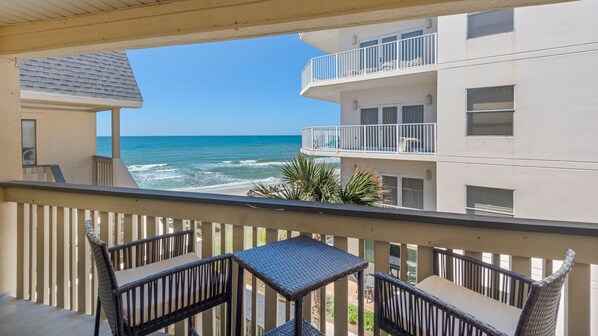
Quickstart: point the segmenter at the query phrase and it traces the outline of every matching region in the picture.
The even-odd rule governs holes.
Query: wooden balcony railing
[[[109,157],[94,155],[93,158],[93,184],[99,186],[113,186],[114,181],[113,174],[113,158]]]
[[[468,215],[292,201],[191,193],[142,190],[34,182],[1,182],[5,200],[17,204],[18,237],[17,266],[16,272],[18,279],[17,297],[89,314],[93,313],[97,282],[88,245],[84,239],[84,222],[92,219],[101,238],[111,246],[168,231],[194,229],[201,240],[201,257],[245,249],[266,242],[272,242],[293,233],[316,234],[322,239],[333,236],[335,246],[346,251],[352,241],[359,242],[359,254],[363,256],[365,240],[374,240],[374,269],[386,273],[390,271],[390,243],[401,244],[402,255],[407,256],[407,244],[416,248],[416,277],[419,281],[433,273],[433,247],[463,250],[468,255],[481,259],[483,253],[490,253],[494,262],[499,263],[501,257],[510,256],[510,269],[529,276],[532,271],[532,258],[542,259],[542,274],[552,273],[552,260],[560,260],[568,247],[577,252],[576,264],[570,277],[564,299],[565,326],[569,335],[590,335],[590,322],[598,316],[590,307],[591,278],[590,266],[598,264],[598,225],[591,223],[578,223],[506,218],[477,217]],[[257,331],[257,307],[263,303],[265,331],[276,326],[279,306],[284,305],[273,290],[266,288],[263,301],[256,298],[261,284],[254,278],[245,285],[251,292],[251,312],[244,317],[251,321],[252,331]],[[335,335],[348,335],[348,279],[336,281],[333,293]],[[216,324],[215,312],[206,312],[201,315],[203,335],[217,334],[223,324],[229,322],[222,319]],[[315,323],[314,310],[323,315],[325,305],[320,304],[318,309],[311,310],[315,300],[309,297],[304,300],[304,318]],[[400,278],[407,278],[407,258],[401,258]],[[179,334],[185,326],[181,324],[169,331]],[[317,325],[325,330],[325,319],[320,319]],[[320,289],[317,296],[327,298],[324,292]]]
[[[65,183],[65,179],[63,175],[59,165],[55,164],[48,164],[44,165],[27,165],[23,166],[23,170],[22,174],[24,182],[25,181],[50,182]]]

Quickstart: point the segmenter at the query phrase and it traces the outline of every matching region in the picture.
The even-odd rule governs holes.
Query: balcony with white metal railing
[[[413,123],[411,124],[352,125],[313,127],[307,127],[302,130],[302,148],[314,152],[355,152],[393,154],[407,154],[432,155],[436,153],[436,123]]]
[[[437,60],[437,32],[424,35],[361,48],[313,58],[307,63],[302,72],[302,90],[306,89],[310,84],[350,78],[366,78],[375,74],[395,72],[400,75],[401,70],[421,68],[436,64]]]

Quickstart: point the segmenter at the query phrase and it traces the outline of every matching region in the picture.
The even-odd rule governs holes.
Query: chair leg
[[[100,319],[101,313],[101,303],[99,297],[97,299],[96,310],[95,325],[94,332],[94,336],[99,336]]]

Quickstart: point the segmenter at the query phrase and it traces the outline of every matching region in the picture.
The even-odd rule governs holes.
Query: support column
[[[111,114],[111,128],[112,150],[112,159],[120,158],[120,108],[113,108]]]
[[[21,150],[20,101],[20,82],[18,64],[14,58],[0,58],[0,115],[0,152],[2,156],[0,163],[0,181],[20,180],[22,172]],[[4,201],[3,191],[0,187],[0,294],[8,293],[13,296],[16,294],[16,252],[18,244],[24,244],[17,240],[17,220],[16,205]]]

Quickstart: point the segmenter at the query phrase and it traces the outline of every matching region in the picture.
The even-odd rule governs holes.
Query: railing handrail
[[[324,58],[329,57],[334,57],[338,55],[354,52],[361,50],[364,50],[369,48],[380,47],[387,45],[393,44],[394,43],[398,43],[414,39],[422,39],[426,37],[432,36],[436,36],[437,34],[435,31],[434,33],[430,33],[418,36],[402,39],[398,39],[394,41],[387,42],[366,47],[355,48],[353,49],[338,52],[315,57],[311,58],[308,62],[308,63],[315,60]]]
[[[56,184],[48,182],[11,181],[0,183],[0,187],[6,189],[23,189],[104,196],[189,203],[196,203],[210,205],[222,205],[263,210],[270,210],[363,218],[415,222],[434,224],[446,226],[471,227],[500,230],[598,237],[598,227],[597,223],[547,220],[512,217],[497,217],[429,211],[387,208],[333,203],[272,199],[241,196],[201,193],[178,191],[170,191],[115,187],[104,187],[91,185],[71,184]],[[4,200],[20,202],[24,200],[13,200],[10,193],[6,193]]]
[[[33,164],[31,165],[22,165],[23,170],[24,169],[35,168],[49,168],[55,182],[56,183],[66,183],[66,181],[59,165],[57,164]]]
[[[99,155],[93,155],[93,157],[95,160],[102,161],[111,161],[114,159],[111,157]]]
[[[417,125],[415,126],[424,125],[435,125],[438,123],[434,122],[426,122],[422,123],[407,123],[385,124],[381,124],[359,125],[347,125],[325,126],[311,126],[303,128],[304,130],[309,129],[316,129],[321,128],[319,129],[332,128],[340,128],[361,127],[374,127],[395,126],[412,126]]]

